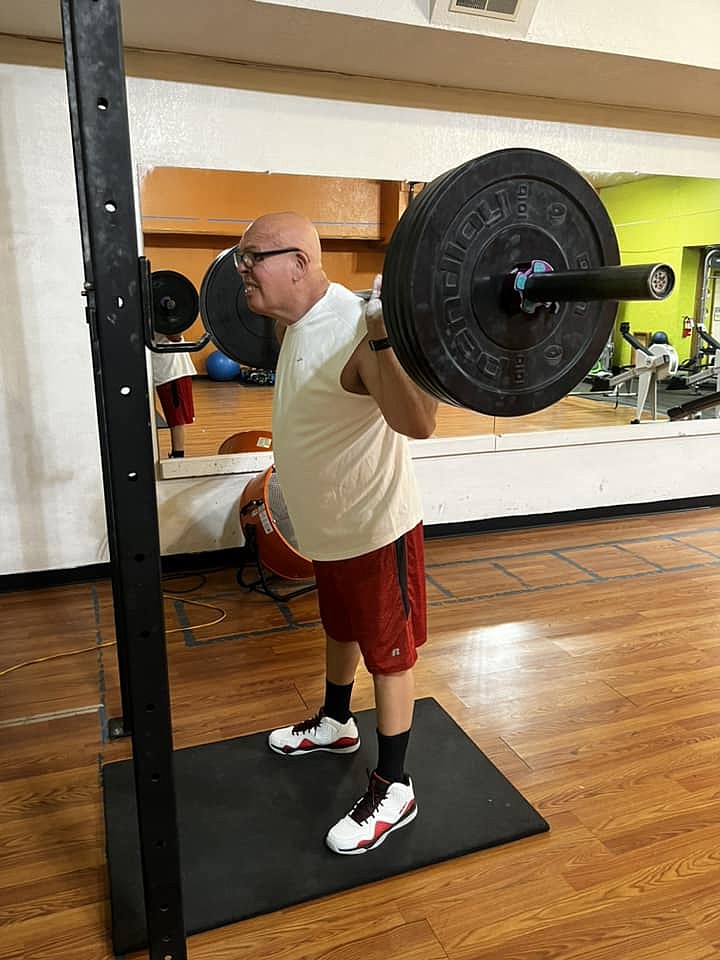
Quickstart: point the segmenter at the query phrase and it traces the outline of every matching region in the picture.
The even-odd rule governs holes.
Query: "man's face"
[[[237,246],[234,257],[237,271],[242,279],[248,305],[254,313],[282,320],[286,319],[287,311],[292,309],[294,286],[293,280],[297,267],[298,249],[278,235],[268,235],[251,227]]]

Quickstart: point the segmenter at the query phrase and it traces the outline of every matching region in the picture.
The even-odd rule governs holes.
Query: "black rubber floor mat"
[[[183,874],[183,905],[187,934],[200,932],[546,831],[548,824],[432,698],[418,699],[407,761],[417,800],[418,816],[410,825],[392,834],[377,850],[358,856],[340,856],[327,850],[323,840],[328,828],[346,813],[367,787],[367,770],[376,763],[375,712],[366,710],[356,715],[363,743],[355,754],[338,756],[325,753],[287,759],[269,751],[265,733],[178,750],[174,756],[179,829]],[[121,955],[147,946],[132,761],[121,761],[103,767],[107,851],[110,875],[113,947]]]

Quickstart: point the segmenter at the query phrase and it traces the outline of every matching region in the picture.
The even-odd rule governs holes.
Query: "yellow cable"
[[[116,641],[108,641],[94,646],[50,655],[15,664],[7,668],[0,670],[0,679],[12,672],[31,665],[47,662],[56,659],[73,656],[116,645]],[[173,628],[165,631],[166,635],[172,633],[183,632],[188,629],[198,630],[221,623],[227,617],[227,613],[222,608],[198,601],[189,600],[183,597],[167,594],[163,594],[163,598],[177,600],[184,603],[203,607],[220,612],[220,616],[212,621],[186,627]]]
[[[191,625],[188,627],[173,628],[165,631],[167,634],[179,632],[183,632],[188,629],[192,629],[197,630],[214,625],[221,622],[227,617],[227,613],[222,608],[202,602],[190,600],[179,596],[168,594],[163,594],[164,598],[177,600],[183,603],[191,604],[220,612],[218,619],[197,625]]]
[[[13,665],[0,671],[0,678],[20,668],[35,664],[46,662],[54,659],[71,656],[87,652],[93,652],[103,647],[107,647],[115,645],[115,641],[109,641],[95,646],[42,657]]]

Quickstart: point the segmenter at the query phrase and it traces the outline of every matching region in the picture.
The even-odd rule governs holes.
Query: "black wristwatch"
[[[368,340],[368,344],[371,350],[375,352],[387,349],[391,347],[391,341],[386,337],[374,340]]]

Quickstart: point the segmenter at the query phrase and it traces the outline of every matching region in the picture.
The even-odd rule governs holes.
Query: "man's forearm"
[[[365,318],[368,335],[368,354],[363,357],[365,372],[362,378],[378,404],[388,424],[396,431],[412,438],[427,438],[434,432],[438,401],[416,385],[403,368],[392,348],[383,343],[384,348],[371,350],[369,344],[387,341],[388,337],[380,298],[382,282],[381,276],[377,275],[374,280],[373,289],[367,305]]]
[[[435,428],[438,401],[415,384],[405,371],[392,348],[372,353],[370,361],[375,363],[375,367],[373,379],[376,385],[373,394],[386,420],[393,429],[410,437],[419,439],[431,436]]]

